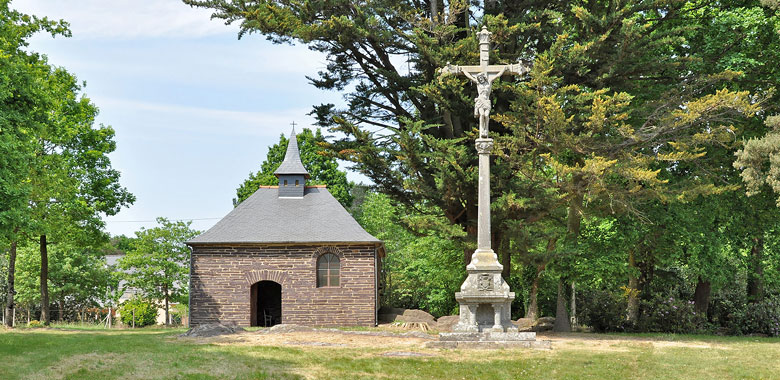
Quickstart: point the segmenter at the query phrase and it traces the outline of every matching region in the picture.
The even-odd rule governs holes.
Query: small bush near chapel
[[[38,328],[43,326],[43,325],[40,321],[36,320],[32,320],[28,323],[28,327],[33,328]]]
[[[141,299],[131,299],[122,304],[119,309],[122,323],[128,326],[142,327],[155,324],[157,317],[157,307],[154,303]]]

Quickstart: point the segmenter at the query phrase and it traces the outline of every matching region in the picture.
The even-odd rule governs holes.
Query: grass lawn
[[[740,337],[574,334],[542,336],[553,341],[553,350],[446,350],[424,349],[419,342],[398,338],[375,338],[323,333],[261,334],[252,332],[225,337],[203,339],[177,338],[183,329],[94,330],[36,329],[4,330],[0,327],[0,379],[278,379],[541,379],[780,379],[780,339]],[[418,357],[388,357],[383,355],[390,351],[414,352],[430,356]],[[306,344],[308,339],[320,339],[318,344]]]

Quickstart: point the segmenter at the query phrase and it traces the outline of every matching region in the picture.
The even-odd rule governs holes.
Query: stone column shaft
[[[478,241],[477,250],[491,250],[491,228],[490,205],[490,176],[489,153],[484,151],[479,153],[478,212]]]
[[[489,138],[481,138],[476,140],[475,146],[479,155],[478,207],[478,219],[477,248],[467,269],[480,269],[501,270],[502,266],[498,263],[497,256],[491,248],[491,228],[490,205],[490,155],[493,145],[493,140]]]

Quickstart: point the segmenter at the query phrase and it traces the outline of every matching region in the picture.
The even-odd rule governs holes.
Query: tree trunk
[[[574,280],[571,284],[571,289],[570,312],[570,317],[571,325],[573,326],[577,326],[576,302],[576,288]]]
[[[5,321],[6,326],[13,327],[14,317],[15,279],[15,265],[17,253],[17,242],[15,238],[11,243],[11,246],[9,252],[8,281],[8,289],[6,302]],[[18,231],[17,227],[14,231]]]
[[[63,320],[64,308],[64,294],[60,299],[58,303],[58,312],[59,314],[57,319],[61,324]]]
[[[703,313],[706,315],[708,312],[708,308],[710,300],[711,290],[711,285],[710,281],[704,281],[701,276],[698,279],[694,295],[694,308],[697,313]]]
[[[169,325],[169,299],[168,288],[166,284],[164,287],[165,308],[165,325]]]
[[[538,319],[538,293],[539,281],[541,274],[545,269],[545,265],[543,264],[537,266],[537,272],[532,283],[531,288],[529,294],[529,301],[525,316],[527,318],[534,320]]]
[[[41,306],[41,322],[45,325],[49,325],[50,321],[48,284],[48,256],[46,234],[40,236],[41,271],[40,276]]]
[[[505,242],[503,238],[501,233],[497,231],[493,231],[491,238],[492,238],[492,247],[498,254],[500,258],[500,262],[503,267],[502,270],[502,276],[507,282],[511,273],[511,258],[510,253],[508,247],[505,246]]]
[[[582,175],[578,174],[574,174],[572,181],[574,194],[569,203],[567,218],[567,234],[566,239],[571,247],[575,247],[580,233],[582,213],[583,195],[579,188],[583,182]],[[564,287],[563,279],[559,277],[556,314],[556,318],[554,326],[554,331],[559,332],[571,332],[571,323],[566,306],[566,297]]]
[[[511,256],[509,251],[506,247],[502,247],[501,258],[501,263],[503,267],[502,270],[502,276],[507,282],[511,274]]]
[[[629,249],[629,278],[627,294],[627,301],[626,320],[630,323],[636,323],[638,319],[639,307],[639,279],[633,272],[638,269],[636,263],[634,252],[634,249]]]
[[[764,241],[762,237],[753,238],[753,246],[750,253],[748,273],[747,286],[747,297],[749,302],[752,303],[759,302],[763,297],[763,283],[762,279],[763,275],[763,267],[762,263],[763,259],[763,255]]]
[[[478,232],[478,227],[475,225],[467,225],[466,230],[469,237],[473,236],[476,243],[476,239]],[[474,250],[468,248],[464,248],[464,259],[465,265],[469,265],[471,261]],[[477,216],[475,212],[471,212],[471,209],[467,210],[468,220],[475,220]]]
[[[583,181],[581,175],[575,173],[573,180],[573,184],[575,193],[572,198],[569,205],[567,217],[567,230],[568,234],[567,238],[573,242],[576,242],[581,230],[582,207],[584,197],[581,191],[578,189]]]
[[[564,288],[563,280],[559,278],[558,283],[558,287],[557,304],[555,321],[553,331],[558,332],[571,332],[571,326],[568,313],[566,306],[566,298]]]

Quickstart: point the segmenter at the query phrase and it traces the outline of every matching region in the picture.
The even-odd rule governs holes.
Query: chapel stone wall
[[[190,327],[208,323],[234,323],[240,326],[250,326],[250,289],[253,283],[264,280],[274,281],[282,285],[282,323],[316,326],[373,326],[375,322],[376,293],[375,262],[375,245],[335,245],[323,246],[285,245],[245,246],[237,245],[220,247],[204,246],[193,246],[190,297]],[[316,287],[316,260],[324,252],[336,253],[340,259],[340,287]]]

